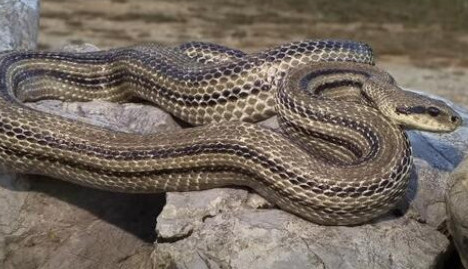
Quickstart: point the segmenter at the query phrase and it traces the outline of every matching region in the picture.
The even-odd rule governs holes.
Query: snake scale
[[[22,173],[41,174],[100,189],[122,192],[141,192],[190,191],[231,185],[248,186],[281,208],[313,222],[328,225],[353,225],[369,221],[391,209],[405,192],[412,163],[411,148],[403,127],[438,132],[454,131],[461,123],[461,117],[444,103],[400,89],[390,75],[374,66],[372,51],[368,45],[359,42],[334,40],[305,40],[250,54],[208,43],[194,42],[175,47],[144,45],[87,53],[16,51],[0,53],[0,163],[6,169]],[[142,135],[116,132],[33,109],[23,102],[45,99],[58,99],[68,101],[87,101],[95,99],[125,102],[137,98],[150,101],[182,120],[196,126],[173,132]],[[251,123],[277,114],[282,132],[277,132]]]

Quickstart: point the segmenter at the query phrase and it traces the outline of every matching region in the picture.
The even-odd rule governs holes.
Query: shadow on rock
[[[32,180],[32,175],[30,181],[31,187],[30,191],[37,191],[59,199],[68,203],[86,210],[94,215],[98,218],[122,229],[148,243],[152,243],[156,240],[155,227],[155,220],[165,204],[165,194],[142,194],[116,193],[93,189],[45,177],[36,177]]]
[[[451,172],[460,164],[464,157],[463,149],[461,149],[455,145],[453,139],[457,136],[453,134],[443,135],[415,132],[408,132],[412,145],[414,158],[422,159],[433,168],[447,172]]]

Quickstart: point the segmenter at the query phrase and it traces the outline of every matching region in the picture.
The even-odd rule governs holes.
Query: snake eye
[[[434,107],[430,107],[428,108],[427,109],[427,113],[431,116],[435,117],[439,115],[441,111],[438,108]]]

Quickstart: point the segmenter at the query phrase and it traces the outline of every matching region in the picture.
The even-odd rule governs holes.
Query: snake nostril
[[[455,123],[456,122],[457,122],[461,119],[457,116],[451,116],[450,120]]]

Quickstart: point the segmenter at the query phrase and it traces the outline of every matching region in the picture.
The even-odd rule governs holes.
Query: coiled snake
[[[205,43],[190,43],[174,48],[148,45],[86,53],[9,51],[0,54],[0,163],[7,169],[24,173],[42,174],[101,189],[123,192],[191,191],[230,185],[248,186],[281,208],[314,222],[329,225],[350,225],[368,221],[390,209],[404,194],[412,161],[410,144],[401,127],[407,127],[440,132],[453,131],[461,122],[461,118],[444,103],[401,90],[390,75],[373,66],[372,52],[367,45],[351,41],[307,40],[252,54]],[[136,97],[151,101],[175,116],[194,125],[204,125],[171,133],[140,135],[115,132],[32,109],[22,102],[49,98],[73,101],[100,99],[123,102]],[[283,131],[279,133],[250,123],[266,118],[277,113]]]

